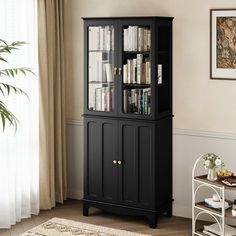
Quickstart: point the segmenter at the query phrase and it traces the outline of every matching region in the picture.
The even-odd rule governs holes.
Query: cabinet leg
[[[172,208],[172,204],[167,210],[167,217],[172,217],[173,215]]]
[[[89,216],[89,205],[85,203],[83,203],[83,216]]]
[[[158,219],[157,214],[153,213],[153,214],[148,215],[148,217],[147,217],[149,221],[149,224],[150,228],[156,228],[158,223]]]

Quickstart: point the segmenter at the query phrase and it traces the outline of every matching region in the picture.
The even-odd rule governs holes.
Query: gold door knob
[[[118,163],[120,165],[123,163],[119,160]]]
[[[117,164],[117,160],[113,160],[113,164]]]

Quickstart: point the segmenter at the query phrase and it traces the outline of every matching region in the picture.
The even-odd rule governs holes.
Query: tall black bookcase
[[[157,227],[157,216],[166,212],[167,216],[172,216],[172,21],[173,17],[114,17],[110,18],[83,18],[84,22],[84,135],[84,185],[83,214],[88,217],[89,207],[93,207],[120,214],[146,216],[149,221],[150,227]]]

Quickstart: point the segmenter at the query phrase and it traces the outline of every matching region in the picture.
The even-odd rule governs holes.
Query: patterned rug
[[[140,234],[122,230],[118,230],[116,229],[88,224],[83,223],[64,219],[58,218],[53,218],[48,221],[20,235],[21,236],[72,236],[76,235],[83,236],[147,236],[149,235]]]

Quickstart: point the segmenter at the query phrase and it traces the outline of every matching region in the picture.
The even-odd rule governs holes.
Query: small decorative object
[[[229,170],[225,169],[221,170],[220,169],[217,173],[218,178],[223,180],[233,176],[233,172]]]
[[[210,42],[211,50],[211,61],[210,59],[211,67],[210,69],[211,73],[211,79],[236,79],[236,32],[235,27],[236,29],[236,9],[212,9],[210,18],[211,26],[211,38]]]
[[[213,193],[212,198],[214,202],[219,202],[220,200],[220,198],[218,194],[214,194]]]
[[[236,200],[235,198],[232,208],[232,216],[236,217]]]
[[[215,181],[217,179],[216,168],[217,167],[222,166],[223,164],[220,158],[216,154],[212,153],[208,153],[206,154],[202,157],[203,161],[203,166],[204,164],[205,169],[208,169],[208,172],[207,179],[211,181]]]

